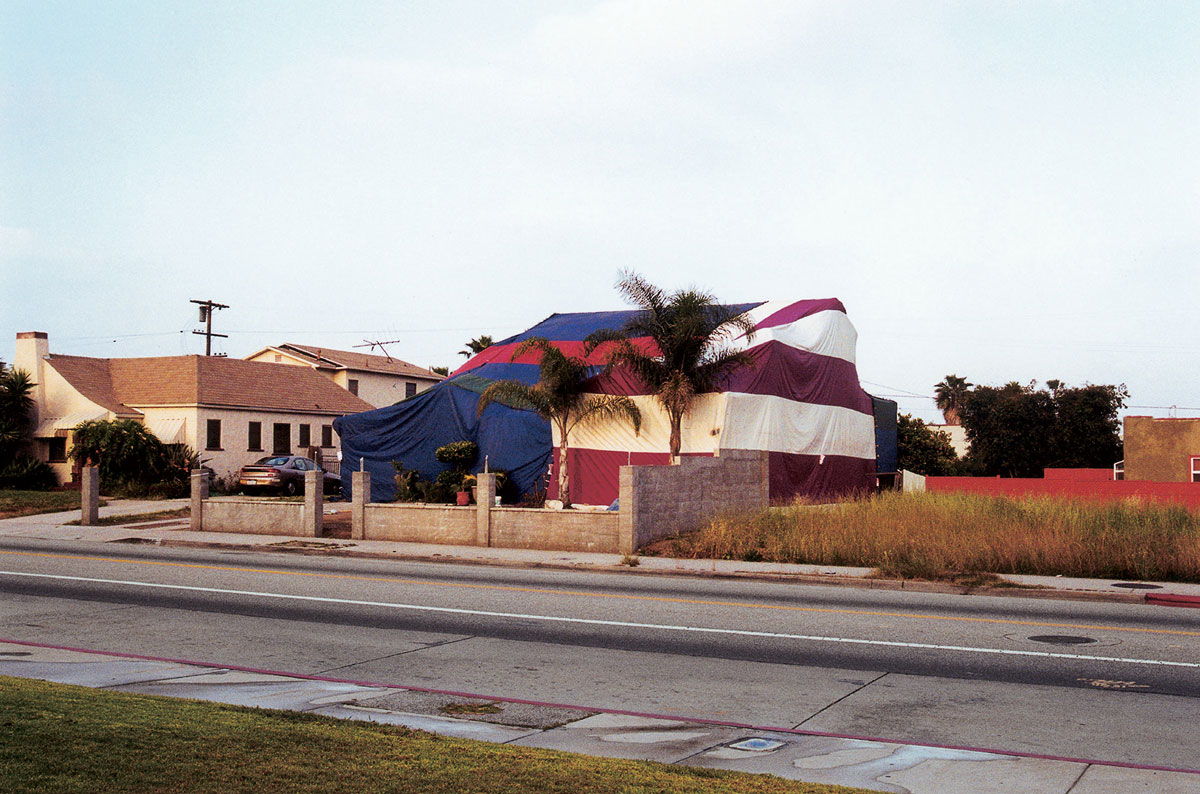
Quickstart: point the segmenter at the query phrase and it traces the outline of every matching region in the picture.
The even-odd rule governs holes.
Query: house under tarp
[[[778,502],[796,496],[831,497],[873,487],[876,468],[876,425],[872,398],[860,388],[855,363],[856,333],[840,300],[771,301],[733,306],[755,323],[754,337],[739,340],[752,362],[732,373],[720,391],[698,395],[682,426],[682,455],[713,455],[725,450],[761,450],[769,453],[771,499]],[[569,355],[582,355],[585,337],[600,329],[622,329],[636,311],[554,314],[526,331],[483,350],[437,386],[395,405],[338,419],[334,425],[341,439],[343,484],[349,493],[351,472],[361,468],[371,473],[372,500],[394,498],[394,461],[431,479],[447,467],[433,457],[438,446],[468,438],[481,447],[477,469],[506,470],[522,493],[545,488],[548,498],[556,498],[558,444],[549,423],[531,412],[493,403],[477,416],[478,395],[494,380],[513,379],[532,385],[539,377],[537,350],[513,359],[514,350],[526,339],[542,336]],[[644,416],[640,432],[617,420],[577,426],[570,436],[571,497],[578,504],[609,504],[617,495],[620,465],[669,464],[669,427],[665,413],[633,377],[619,371],[602,375],[603,352],[592,353],[597,372],[588,390],[630,396]],[[644,351],[654,351],[648,339],[633,339]]]

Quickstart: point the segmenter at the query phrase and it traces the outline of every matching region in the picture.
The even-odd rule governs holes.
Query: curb
[[[527,568],[615,573],[642,576],[672,576],[702,579],[747,579],[797,584],[922,593],[1023,598],[1027,599],[1110,602],[1134,604],[1154,603],[1153,598],[1165,604],[1167,599],[1177,599],[1181,602],[1168,605],[1200,607],[1200,597],[1167,594],[1145,595],[1138,593],[1048,589],[1031,586],[998,587],[992,586],[967,586],[927,581],[866,578],[819,574],[789,574],[773,572],[684,570],[677,568],[666,568],[659,570],[639,570],[623,564],[601,565],[579,562],[567,563],[471,558],[453,558],[440,555],[420,555],[353,550],[330,544],[328,548],[292,547],[263,544],[239,544],[201,541],[135,538],[107,541],[111,543],[131,542],[190,548],[208,548],[316,556],[322,555],[366,559],[459,564],[508,568]]]
[[[1149,604],[1189,608],[1200,608],[1200,596],[1194,596],[1178,594],[1159,594],[1149,593],[1145,595],[1145,602]]]

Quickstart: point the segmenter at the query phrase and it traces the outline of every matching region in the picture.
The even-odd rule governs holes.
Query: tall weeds
[[[659,543],[660,549],[675,556],[872,567],[887,575],[908,578],[944,578],[953,574],[1012,573],[1127,579],[1200,582],[1200,516],[1182,507],[1135,501],[1101,504],[1041,498],[1019,500],[967,494],[886,494],[820,507],[801,502],[756,514],[724,515],[697,532]]]

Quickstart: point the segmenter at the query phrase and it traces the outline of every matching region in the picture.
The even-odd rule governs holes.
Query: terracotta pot
[[[469,506],[471,498],[471,495],[469,491],[461,491],[456,493],[456,504],[459,506]]]

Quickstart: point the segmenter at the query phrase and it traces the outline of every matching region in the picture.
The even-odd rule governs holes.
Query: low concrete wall
[[[382,503],[364,505],[362,539],[445,544],[450,545],[476,545],[477,508],[438,505]]]
[[[305,505],[297,502],[265,502],[234,498],[211,498],[203,501],[202,529],[206,531],[257,534],[289,535],[306,537],[311,535],[306,532],[304,519]]]
[[[351,535],[353,539],[632,554],[637,548],[656,539],[695,528],[725,510],[765,510],[770,502],[768,453],[732,451],[716,457],[685,457],[679,466],[622,466],[620,476],[620,511],[600,511],[527,509],[495,506],[495,474],[478,474],[477,504],[471,507],[365,502],[369,487],[368,472],[352,473]],[[243,499],[201,499],[199,480],[193,479],[193,505],[200,504],[202,529],[216,531],[320,536],[322,507],[313,487],[306,487],[305,504],[255,501]]]
[[[729,511],[764,511],[769,505],[769,456],[767,452],[726,450],[717,457],[683,457],[678,465],[660,466],[623,466],[620,470],[620,515],[622,519],[620,552],[627,554],[655,540],[695,529],[718,514]]]
[[[602,511],[556,510],[511,508],[496,508],[490,511],[490,545],[494,547],[614,553],[619,551],[619,512]]]

